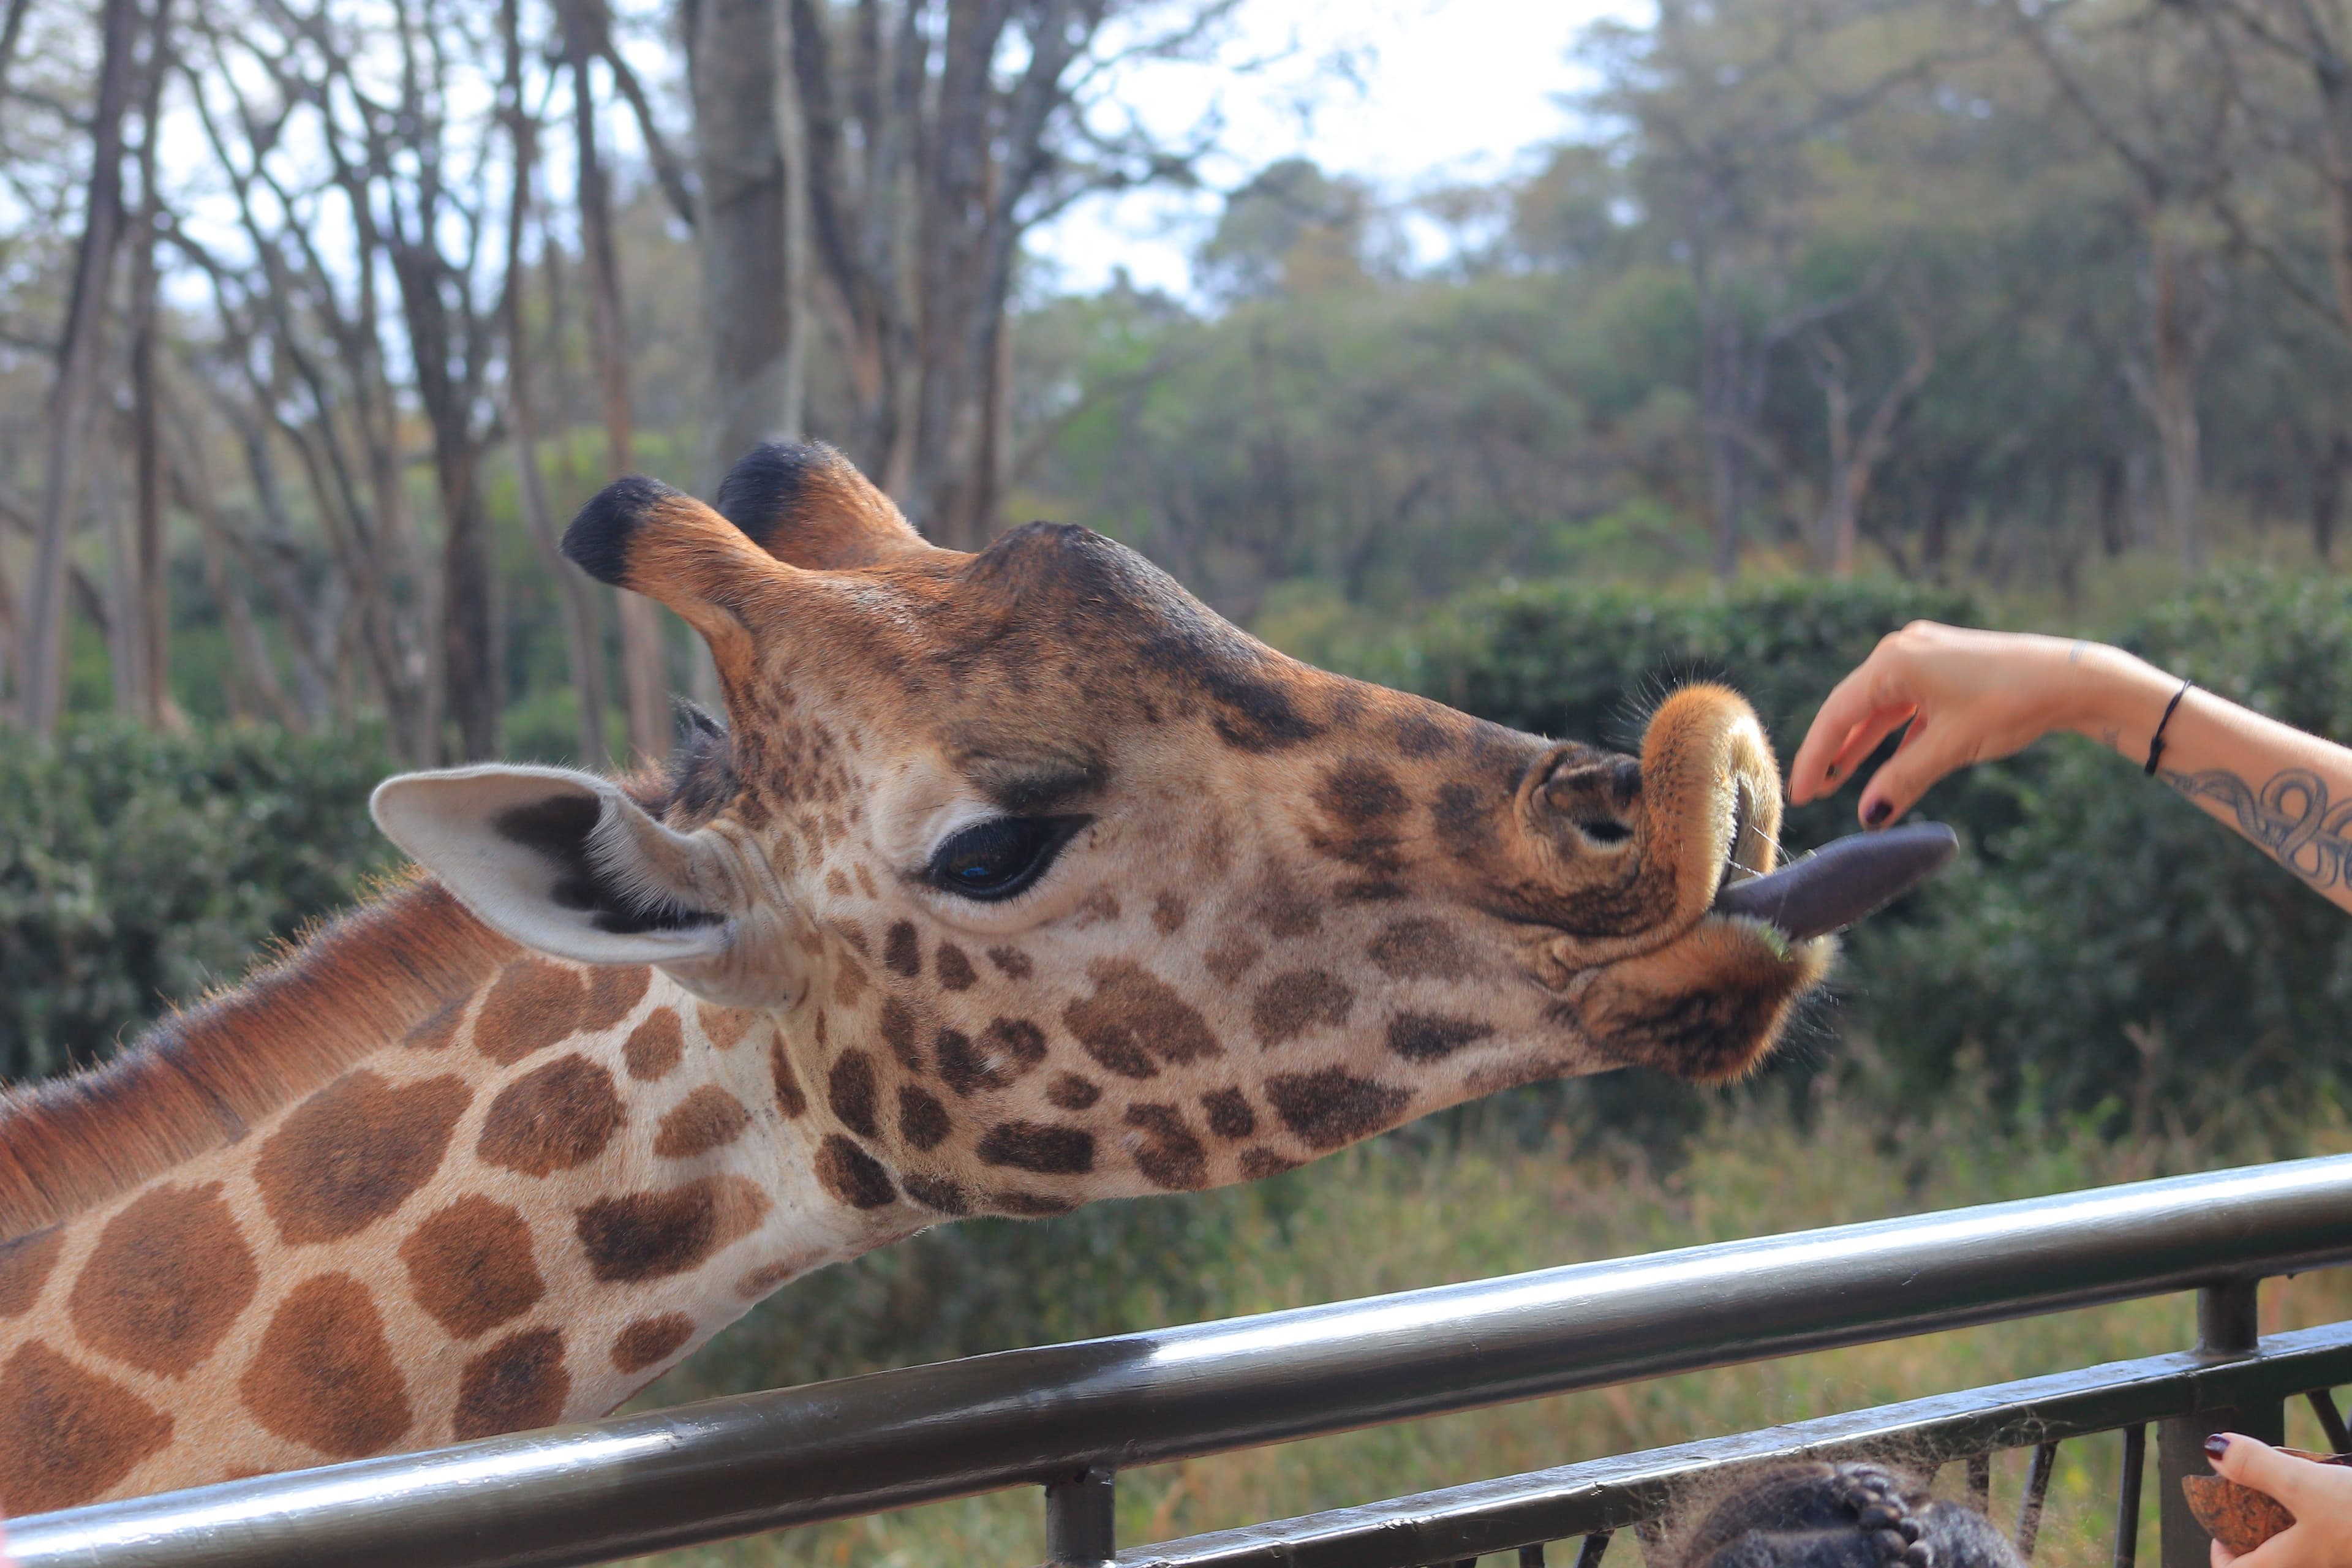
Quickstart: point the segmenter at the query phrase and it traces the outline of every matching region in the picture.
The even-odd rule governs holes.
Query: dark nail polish
[[[2213,1434],[2205,1438],[2203,1445],[2204,1451],[2211,1458],[2218,1460],[2224,1457],[2230,1445],[2231,1439],[2229,1436],[2221,1434]]]
[[[1836,764],[1832,763],[1826,768],[1824,775],[1826,781],[1833,781],[1838,777],[1840,770]]]
[[[1874,828],[1883,825],[1892,813],[1891,802],[1882,799],[1872,804],[1867,809],[1864,816],[1865,826]]]

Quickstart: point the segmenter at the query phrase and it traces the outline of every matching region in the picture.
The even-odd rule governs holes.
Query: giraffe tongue
[[[1717,913],[1750,917],[1769,921],[1798,942],[1838,930],[1880,909],[1916,885],[1951,858],[1958,847],[1957,836],[1948,825],[1921,823],[1843,837],[1774,872],[1721,889],[1712,910]]]

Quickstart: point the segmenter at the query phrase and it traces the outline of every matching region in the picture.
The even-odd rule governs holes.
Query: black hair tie
[[[2164,731],[2179,704],[2193,684],[2192,680],[2184,680],[2168,703],[2151,738],[2144,772],[2147,776],[2155,777],[2165,746]]]

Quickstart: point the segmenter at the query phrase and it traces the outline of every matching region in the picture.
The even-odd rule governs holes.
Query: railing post
[[[1093,1468],[1066,1480],[1048,1483],[1045,1488],[1047,1558],[1054,1568],[1100,1568],[1115,1559],[1115,1474],[1108,1468]]]
[[[2274,1444],[2284,1441],[2284,1401],[2266,1401],[2257,1405],[2208,1409],[2162,1420],[2158,1433],[2161,1568],[2209,1568],[2210,1540],[2189,1511],[2180,1482],[2184,1477],[2211,1473],[2201,1445],[2215,1431],[2237,1432]],[[2245,1279],[2200,1288],[2198,1298],[2199,1355],[2217,1361],[2252,1354],[2258,1347],[2258,1281]]]

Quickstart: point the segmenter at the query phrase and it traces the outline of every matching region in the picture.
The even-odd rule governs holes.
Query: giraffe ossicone
[[[572,526],[566,553],[599,578],[667,604],[709,644],[725,696],[725,722],[694,713],[667,770],[624,780],[552,768],[480,766],[388,780],[376,818],[423,869],[231,991],[161,1024],[109,1065],[0,1101],[0,1504],[17,1513],[602,1415],[788,1279],[957,1216],[1056,1215],[1088,1201],[1260,1179],[1446,1105],[1532,1080],[1638,1064],[1718,1081],[1756,1063],[1832,959],[1830,942],[1717,903],[1722,888],[1773,868],[1781,800],[1772,752],[1748,705],[1713,685],[1669,697],[1633,757],[1519,733],[1282,658],[1223,621],[1135,553],[1082,529],[1031,524],[970,555],[933,548],[840,456],[822,447],[765,447],[728,476],[716,510],[643,479],[609,486]],[[1797,887],[1815,925],[1842,908],[1836,869]]]

